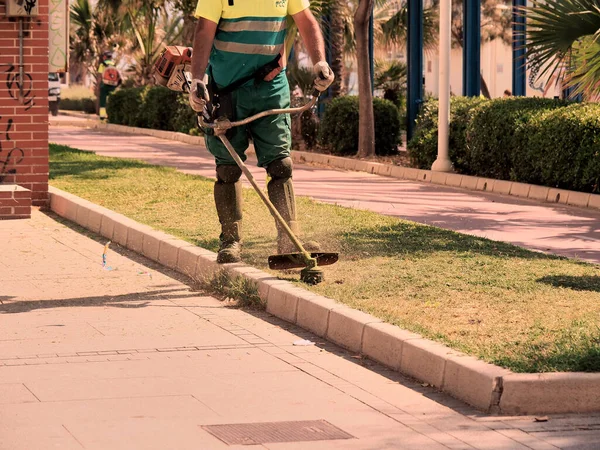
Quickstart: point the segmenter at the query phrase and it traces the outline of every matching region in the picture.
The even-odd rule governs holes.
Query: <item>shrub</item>
[[[516,98],[496,99],[481,105],[473,116],[467,127],[466,135],[467,143],[470,154],[470,165],[472,172],[480,176],[506,180],[515,179],[513,171],[515,156],[522,148],[528,133],[527,124],[532,118],[546,111],[567,106],[567,102],[559,100],[539,98],[524,98]]]
[[[108,97],[107,104],[107,113],[109,122],[122,125],[131,126],[138,126],[138,116],[143,105],[143,95],[146,88],[142,87],[134,88],[118,89]]]
[[[149,86],[134,88],[122,88],[114,92],[108,99],[107,110],[110,123],[161,130],[174,131],[197,135],[199,130],[197,125],[196,114],[189,106],[186,96],[170,90],[161,86]]]
[[[182,94],[179,94],[176,101],[176,107],[173,115],[170,121],[169,129],[173,131],[194,135],[198,135],[200,132],[197,121],[197,113],[191,109],[187,96]]]
[[[450,156],[458,172],[475,175],[589,192],[600,192],[600,104],[573,104],[565,101],[534,98],[513,98],[484,101],[477,99],[453,99],[451,109],[450,140]],[[428,101],[421,110],[413,138],[408,145],[413,163],[421,168],[430,168],[437,155],[437,101]]]
[[[449,156],[457,172],[467,174],[471,174],[470,158],[468,149],[466,145],[466,129],[479,105],[487,101],[480,97],[451,97],[449,137]],[[424,103],[418,116],[413,136],[408,145],[409,154],[413,165],[421,169],[430,169],[437,157],[438,131],[438,100],[430,99]]]
[[[513,177],[519,181],[587,192],[600,192],[600,104],[575,104],[568,107],[547,112],[534,117],[527,126],[524,133],[525,139],[515,158]]]
[[[154,86],[146,89],[143,98],[143,102],[138,112],[137,121],[139,127],[161,130],[170,130],[170,125],[172,120],[176,113],[178,106],[177,101],[178,93],[162,86]]]
[[[358,151],[359,117],[359,101],[357,96],[345,96],[334,99],[327,107],[320,127],[319,138],[320,142],[331,150],[334,154],[345,155],[355,155]],[[374,97],[373,102],[375,122],[376,155],[384,156],[397,153],[401,130],[401,119],[397,108],[392,102]]]
[[[59,104],[59,109],[73,111],[80,111],[89,114],[95,114],[96,110],[96,105],[94,99],[90,98],[61,98]]]

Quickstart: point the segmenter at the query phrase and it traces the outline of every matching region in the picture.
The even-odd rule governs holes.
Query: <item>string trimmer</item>
[[[212,129],[222,142],[234,160],[264,203],[274,218],[291,240],[298,251],[297,253],[272,255],[268,257],[269,269],[280,270],[302,268],[300,279],[307,284],[317,284],[323,281],[324,275],[319,266],[331,265],[338,261],[338,253],[320,252],[308,252],[277,210],[255,181],[253,175],[238,155],[225,134],[232,128],[245,125],[265,116],[280,114],[300,114],[312,108],[317,102],[320,92],[315,89],[311,101],[301,107],[296,108],[278,109],[267,110],[242,120],[232,122],[226,117],[219,117],[212,121],[206,119],[202,113],[198,113],[198,123],[201,128]],[[166,86],[173,90],[191,92],[191,82],[188,73],[188,65],[191,58],[191,49],[173,48],[167,47],[155,65],[155,78],[159,84]]]

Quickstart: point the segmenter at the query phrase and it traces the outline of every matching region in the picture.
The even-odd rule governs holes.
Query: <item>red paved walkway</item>
[[[296,164],[294,176],[296,193],[314,198],[320,201],[369,210],[402,218],[531,248],[600,263],[600,211],[517,199],[513,197],[471,191],[368,174]],[[137,136],[73,127],[50,127],[50,141],[96,152],[103,155],[141,159],[150,163],[175,167],[184,172],[214,177],[214,164],[211,156],[203,146],[197,146],[145,136]],[[264,182],[264,171],[250,161],[249,165],[260,182]]]

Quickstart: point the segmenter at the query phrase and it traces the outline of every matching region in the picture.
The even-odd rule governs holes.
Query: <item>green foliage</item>
[[[467,127],[466,136],[470,160],[469,165],[473,173],[480,176],[506,180],[513,179],[512,174],[516,155],[524,150],[523,145],[528,133],[527,124],[533,117],[541,112],[566,106],[566,102],[559,100],[539,98],[522,98],[514,98],[496,99],[480,106]]]
[[[451,105],[450,144],[450,158],[458,173],[508,180],[588,192],[600,192],[600,104],[572,104],[565,101],[534,98],[521,98],[499,99],[489,101],[476,98],[453,98]],[[409,144],[409,151],[412,163],[418,168],[429,169],[437,156],[437,100],[429,100],[424,104],[417,121],[414,135]]]
[[[322,121],[319,136],[320,142],[331,150],[334,154],[343,155],[355,155],[358,151],[359,115],[359,99],[355,96],[337,97],[328,105]],[[397,147],[400,139],[401,127],[401,118],[397,107],[390,101],[374,97],[373,102],[375,121],[376,154],[382,156],[389,155],[397,153]]]
[[[450,147],[449,145],[450,157],[458,173],[471,174],[470,158],[466,143],[466,129],[479,105],[486,103],[486,100],[480,97],[452,97],[451,102],[451,119],[449,133]],[[417,120],[413,137],[408,144],[409,154],[413,165],[421,169],[430,169],[437,156],[438,122],[438,100],[430,99],[423,104]]]
[[[535,2],[532,7],[524,8],[521,13],[527,18],[527,46],[528,60],[538,79],[548,79],[561,80],[563,84],[574,88],[574,93],[584,93],[592,96],[600,93],[600,45],[597,40],[600,33],[600,9],[596,0],[547,0],[543,2]]]
[[[135,88],[122,88],[114,92],[108,99],[107,110],[109,122],[129,126],[181,132],[191,134],[197,134],[197,123],[196,114],[191,110],[185,96],[160,86],[148,86]]]
[[[162,130],[170,130],[170,124],[177,108],[177,103],[178,93],[160,85],[154,87],[146,88],[142,106],[138,113],[137,122],[140,127]]]
[[[173,131],[194,135],[198,135],[200,131],[197,120],[197,113],[192,110],[189,104],[187,96],[181,94],[177,96],[174,114],[170,121],[169,129]]]
[[[575,104],[570,106],[538,115],[531,120],[526,129],[524,144],[518,153],[514,154],[513,178],[525,182],[581,191],[592,192],[600,192],[600,104]]]
[[[138,126],[138,116],[143,106],[143,95],[146,88],[131,88],[129,89],[119,89],[109,96],[107,102],[107,109],[108,119],[111,123],[129,126]]]
[[[89,114],[93,114],[96,112],[96,108],[95,101],[91,98],[72,98],[74,99],[66,98],[61,98],[59,104],[59,109],[73,111],[79,111],[84,112]]]

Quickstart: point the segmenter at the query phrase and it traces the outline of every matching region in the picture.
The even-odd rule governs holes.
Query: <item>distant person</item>
[[[507,98],[505,97],[510,97],[512,96],[512,92],[510,90],[506,89],[504,92],[504,97]]]
[[[119,71],[115,66],[112,52],[104,52],[101,58],[101,61],[97,71],[98,75],[97,80],[99,104],[99,115],[101,120],[107,119],[106,105],[108,96],[123,82]]]

